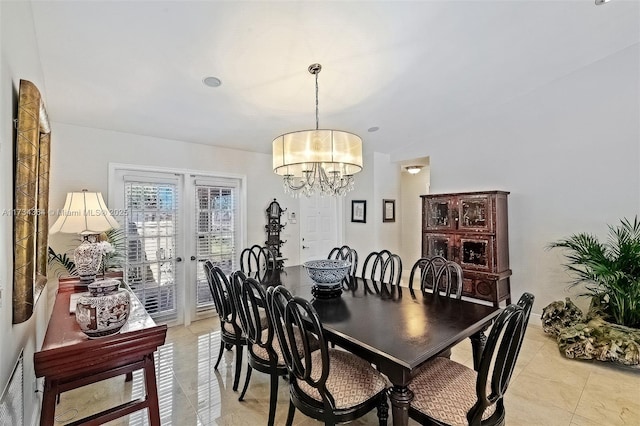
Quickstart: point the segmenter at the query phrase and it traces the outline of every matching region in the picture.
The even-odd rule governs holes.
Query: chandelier
[[[354,188],[354,175],[362,170],[362,139],[357,135],[339,130],[319,129],[318,110],[318,74],[322,68],[320,64],[315,63],[308,67],[309,72],[315,76],[315,108],[316,126],[315,130],[304,130],[283,134],[274,139],[272,144],[273,162],[273,169],[276,174],[283,176],[284,191],[295,197],[301,195],[310,196],[317,192],[322,195],[342,196]]]

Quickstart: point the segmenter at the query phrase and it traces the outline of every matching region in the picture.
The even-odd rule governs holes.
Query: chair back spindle
[[[268,278],[270,273],[275,269],[276,263],[276,259],[274,253],[269,248],[256,245],[254,245],[249,248],[243,249],[240,256],[240,270],[248,277],[254,278],[260,282],[264,281]]]
[[[357,271],[358,261],[358,256],[357,251],[353,249],[346,245],[341,246],[343,247],[334,247],[330,252],[327,259],[342,260],[350,261],[351,265],[349,272],[349,276],[355,276]]]
[[[460,299],[462,295],[463,283],[463,272],[460,265],[441,256],[433,256],[419,259],[415,262],[411,270],[409,280],[409,289],[413,291],[417,272],[419,276],[420,290],[424,293],[431,293],[436,297],[442,295],[446,297],[453,297]]]

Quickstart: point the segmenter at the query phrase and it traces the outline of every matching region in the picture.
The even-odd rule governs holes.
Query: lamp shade
[[[110,213],[106,205],[100,192],[89,192],[84,190],[81,192],[71,192],[67,194],[65,204],[58,218],[49,231],[52,234],[60,232],[63,233],[71,233],[83,235],[99,234],[106,231],[119,228],[120,226]]]
[[[342,175],[352,175],[362,171],[362,139],[357,135],[344,131],[320,129],[300,131],[284,134],[276,138],[272,143],[273,163],[273,169],[276,174],[283,176],[294,176],[299,177],[303,176],[303,172],[310,172],[315,164],[321,164],[326,173],[338,172]]]

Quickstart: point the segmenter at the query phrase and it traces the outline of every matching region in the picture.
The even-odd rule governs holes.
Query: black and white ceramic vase
[[[102,258],[102,252],[98,244],[95,243],[95,238],[94,234],[89,236],[86,236],[82,243],[74,250],[74,260],[76,267],[76,269],[80,277],[81,283],[86,284],[93,282],[100,267]]]
[[[109,336],[119,332],[126,322],[130,313],[130,293],[125,289],[119,289],[120,283],[118,280],[98,280],[88,285],[89,293],[84,294],[78,298],[76,306],[76,319],[82,331],[90,338],[99,338]]]

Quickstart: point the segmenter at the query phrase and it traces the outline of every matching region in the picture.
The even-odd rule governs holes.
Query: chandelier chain
[[[316,130],[320,129],[319,128],[319,103],[318,99],[319,95],[318,82],[318,76],[319,72],[315,72],[315,110],[316,126]]]

